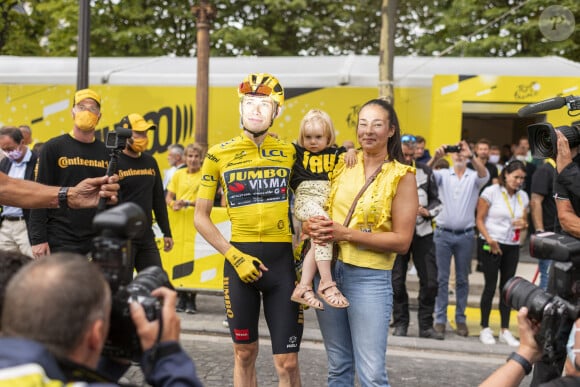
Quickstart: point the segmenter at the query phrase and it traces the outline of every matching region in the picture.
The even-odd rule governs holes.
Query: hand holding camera
[[[520,345],[518,352],[532,363],[532,364],[540,360],[542,355],[542,351],[535,338],[540,330],[540,323],[532,321],[528,317],[528,307],[523,307],[519,309],[517,317]]]
[[[177,300],[177,293],[165,287],[161,287],[151,291],[151,296],[155,297],[161,300],[162,306],[161,316],[162,324],[157,320],[149,321],[142,305],[134,301],[130,303],[130,309],[131,317],[135,325],[143,351],[151,349],[157,342],[159,337],[159,342],[178,341],[180,332],[180,319],[177,315],[175,308]],[[162,329],[161,334],[158,329]]]

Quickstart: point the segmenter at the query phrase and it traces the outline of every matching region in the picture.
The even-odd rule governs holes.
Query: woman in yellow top
[[[400,134],[397,116],[392,106],[384,100],[374,99],[363,105],[358,114],[357,136],[361,149],[358,153],[358,161],[355,167],[335,170],[331,183],[331,191],[328,204],[331,220],[320,217],[310,219],[306,228],[316,244],[339,242],[340,254],[333,271],[333,275],[339,289],[351,302],[349,307],[344,309],[330,308],[317,312],[319,323],[328,357],[329,386],[342,385],[354,385],[355,367],[361,386],[390,386],[385,366],[388,329],[392,311],[392,293],[391,271],[396,255],[406,253],[412,240],[418,204],[418,197],[413,167],[403,164]],[[379,167],[380,172],[358,200],[352,217],[347,227],[342,225],[355,198],[365,183]]]
[[[203,158],[203,148],[198,144],[190,144],[186,146],[184,153],[186,160],[186,168],[178,169],[172,177],[167,187],[166,202],[169,208],[175,212],[170,214],[170,219],[176,220],[182,224],[193,224],[194,207],[201,181],[201,166]],[[191,293],[179,291],[179,300],[176,309],[179,312],[185,312],[191,314],[196,314],[196,293]],[[174,243],[174,254],[187,248],[184,235],[185,229],[182,233],[176,232],[173,239]],[[186,233],[191,233],[188,227]],[[176,216],[181,216],[181,218],[176,219]]]

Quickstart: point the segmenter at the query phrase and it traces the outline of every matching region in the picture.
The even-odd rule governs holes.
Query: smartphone
[[[461,150],[461,146],[457,145],[447,145],[449,146],[445,146],[444,149],[446,153],[459,153]]]

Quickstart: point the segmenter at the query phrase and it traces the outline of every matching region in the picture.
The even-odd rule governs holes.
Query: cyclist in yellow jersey
[[[235,363],[234,368],[234,385],[258,385],[255,367],[258,350],[258,323],[260,311],[260,298],[264,303],[264,313],[270,331],[274,361],[279,380],[279,386],[301,386],[297,354],[299,350],[303,329],[303,317],[301,305],[289,301],[297,279],[294,269],[288,195],[290,175],[295,158],[294,146],[268,135],[268,131],[279,114],[284,100],[284,91],[277,79],[269,73],[249,74],[239,86],[241,120],[243,131],[239,136],[209,149],[202,168],[202,179],[195,207],[195,227],[202,236],[225,257],[224,270],[224,298],[230,331],[234,344]],[[232,240],[227,241],[210,219],[210,215],[218,182],[222,185],[232,226]]]

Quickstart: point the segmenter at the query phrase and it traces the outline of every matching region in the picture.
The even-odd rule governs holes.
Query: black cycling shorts
[[[232,245],[245,253],[259,258],[269,270],[257,281],[253,283],[243,283],[232,266],[226,259],[224,266],[224,299],[230,331],[234,343],[247,344],[257,341],[259,336],[258,325],[260,314],[260,301],[263,297],[265,318],[270,332],[273,354],[295,353],[299,351],[303,330],[304,317],[302,308],[298,303],[292,302],[290,298],[296,283],[296,275],[292,247],[291,243],[233,242]]]

